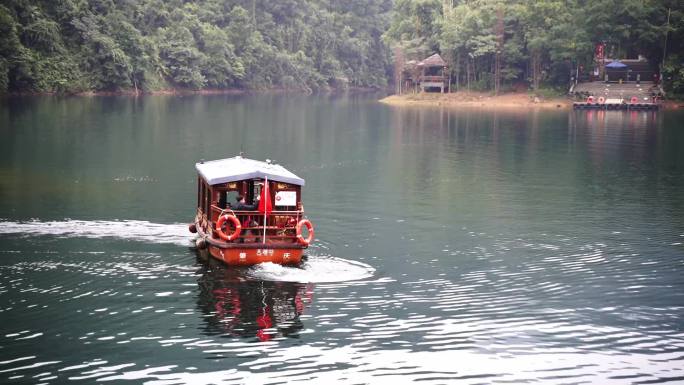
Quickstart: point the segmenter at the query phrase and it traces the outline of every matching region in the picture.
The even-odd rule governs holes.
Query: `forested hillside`
[[[517,86],[566,88],[575,69],[592,70],[596,44],[604,42],[607,56],[615,58],[646,56],[657,71],[662,67],[667,88],[684,95],[684,4],[679,0],[553,0],[533,1],[509,0],[93,0],[0,0],[0,92],[150,91],[168,89],[264,89],[281,88],[309,90],[352,87],[382,87],[392,82],[396,52],[404,59],[421,59],[437,51],[449,62],[454,88],[505,90]]]
[[[407,58],[420,58],[430,52],[440,52],[450,65],[454,84],[482,90],[496,89],[499,84],[504,89],[516,83],[528,84],[536,89],[542,86],[566,87],[577,67],[589,72],[594,66],[594,51],[597,44],[604,43],[606,55],[611,58],[635,58],[639,55],[646,56],[656,72],[662,65],[663,54],[666,58],[663,74],[669,88],[684,94],[684,72],[682,65],[684,58],[684,4],[679,0],[549,0],[531,1],[509,0],[395,0],[393,18],[386,35],[389,44],[401,49]]]
[[[381,39],[387,25],[392,4],[390,0],[283,0],[273,1],[251,0],[0,0],[0,91],[55,92],[142,90],[146,91],[173,88],[201,89],[206,88],[243,88],[254,89],[277,88],[315,89],[330,87],[369,87],[386,85],[390,59]]]

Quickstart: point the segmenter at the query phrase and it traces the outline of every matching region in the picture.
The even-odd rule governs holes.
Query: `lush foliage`
[[[638,53],[649,58],[654,68],[661,68],[669,91],[684,95],[684,6],[679,0],[553,0],[534,1],[512,0],[175,0],[0,0],[0,92],[13,91],[44,92],[98,91],[225,88],[262,89],[271,88],[318,89],[332,87],[373,87],[386,85],[391,76],[390,48],[401,47],[402,57],[420,59],[438,51],[449,63],[456,88],[491,89],[518,87],[566,87],[574,69],[581,67],[588,71],[593,67],[594,46],[603,41],[610,57],[635,57]]]
[[[654,68],[661,67],[667,31],[667,53],[664,71],[667,87],[684,93],[684,72],[682,64],[684,57],[684,4],[675,0],[549,0],[539,1],[503,0],[396,0],[393,18],[385,37],[389,44],[402,47],[407,56],[423,57],[437,50],[450,64],[456,85],[467,85],[481,89],[493,89],[496,75],[507,85],[528,84],[535,88],[545,85],[563,87],[568,84],[573,69],[581,66],[587,70],[593,67],[594,47],[599,43],[606,43],[607,56],[615,58],[636,57],[639,53],[650,59]]]
[[[312,89],[349,86],[372,87],[386,85],[390,58],[381,37],[387,26],[392,5],[390,0],[280,0],[276,1],[244,0],[0,0],[0,91],[46,91],[69,92],[89,90],[110,91],[138,89],[151,90],[170,88],[283,88]]]

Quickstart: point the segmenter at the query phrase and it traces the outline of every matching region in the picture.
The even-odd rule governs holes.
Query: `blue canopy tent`
[[[626,69],[628,66],[625,64],[619,61],[615,60],[605,66],[606,68],[613,69]]]
[[[614,81],[629,80],[629,70],[627,65],[617,60],[614,60],[609,63],[605,65],[605,69],[606,81]]]

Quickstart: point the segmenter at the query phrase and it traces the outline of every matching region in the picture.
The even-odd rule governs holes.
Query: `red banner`
[[[604,59],[604,56],[605,44],[600,43],[596,45],[595,51],[596,59],[600,61]]]

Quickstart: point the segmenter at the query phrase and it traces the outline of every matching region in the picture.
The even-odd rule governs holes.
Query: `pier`
[[[623,99],[607,99],[602,102],[595,101],[579,102],[573,102],[573,109],[592,109],[615,110],[658,110],[660,104],[651,102],[627,102]]]
[[[596,81],[576,84],[572,92],[577,95],[587,95],[586,100],[582,102],[577,102],[573,103],[573,108],[578,109],[632,110],[656,110],[660,107],[655,96],[660,93],[660,89],[652,82],[621,82],[609,83]]]

